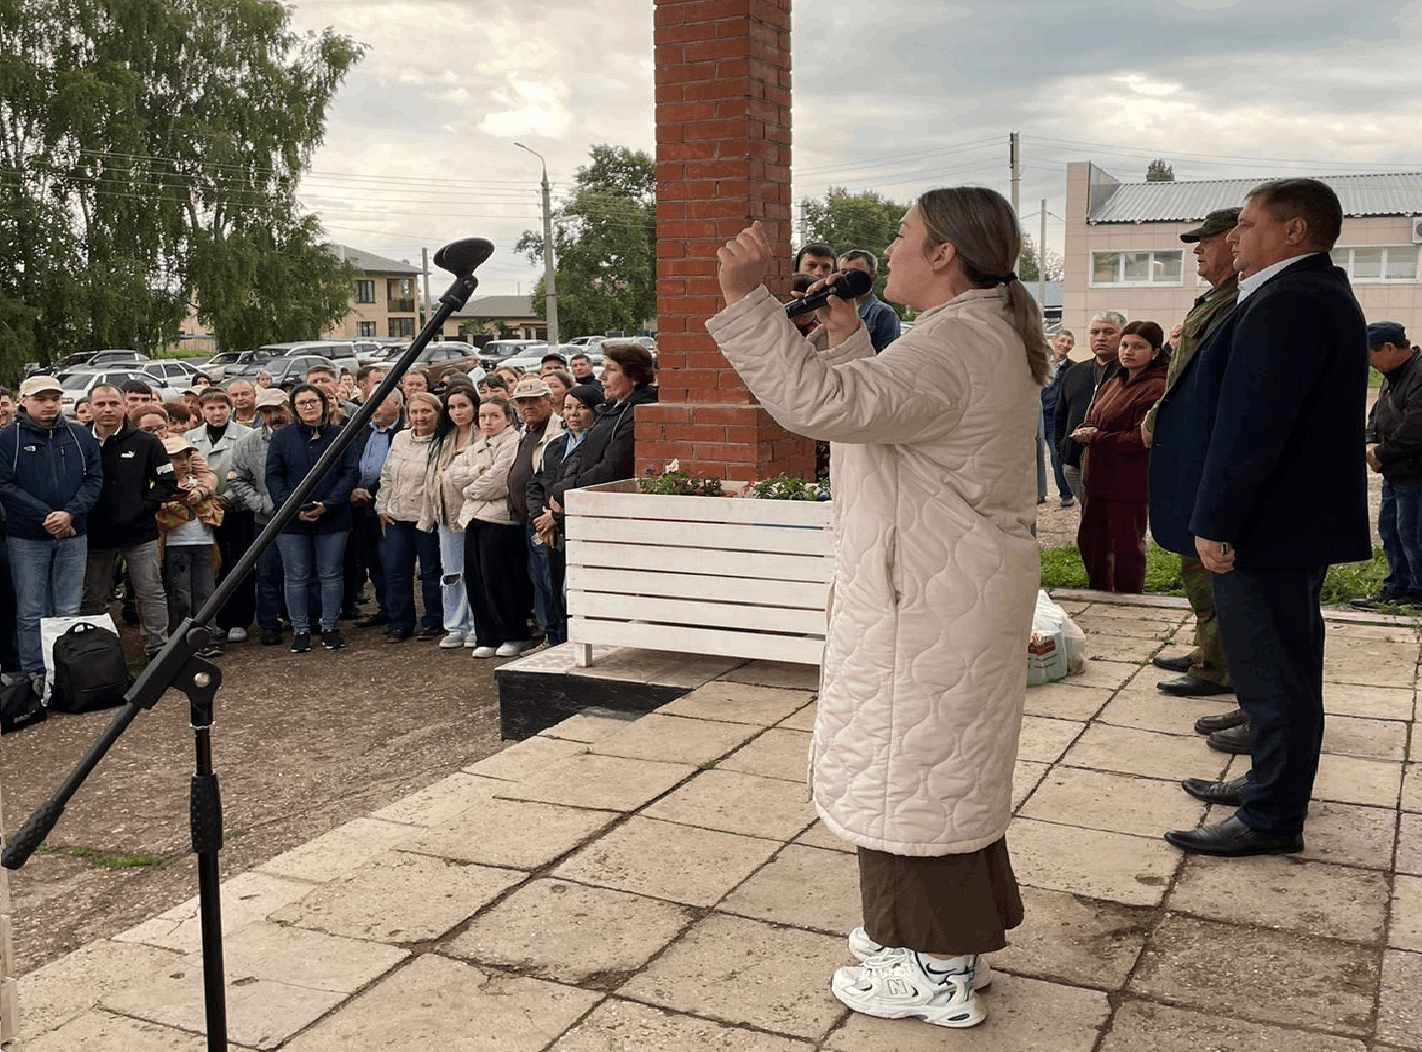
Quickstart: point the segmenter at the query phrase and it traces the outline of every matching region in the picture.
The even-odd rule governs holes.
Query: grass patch
[[[1366,561],[1336,565],[1329,568],[1321,591],[1321,603],[1326,606],[1344,605],[1351,599],[1377,595],[1388,569],[1381,547],[1374,548],[1372,557]],[[1087,588],[1087,577],[1078,548],[1074,543],[1040,550],[1041,582],[1045,588]],[[1148,544],[1145,593],[1184,596],[1180,573],[1180,556],[1163,549],[1152,541]]]
[[[172,864],[180,856],[174,855],[161,856],[141,853],[129,855],[112,854],[85,847],[76,847],[61,850],[72,857],[85,860],[95,867],[116,870],[147,867],[162,868]]]

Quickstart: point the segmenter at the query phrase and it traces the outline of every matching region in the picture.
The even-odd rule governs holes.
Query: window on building
[[[359,303],[375,303],[375,281],[371,280],[361,279],[356,281],[356,301]]]
[[[1379,246],[1344,248],[1335,248],[1332,254],[1335,263],[1345,269],[1352,281],[1361,283],[1386,282],[1417,282],[1419,272],[1419,247],[1415,245],[1402,246]]]
[[[357,330],[356,337],[373,337],[377,336],[377,326],[375,321],[358,321],[356,324]]]
[[[1183,250],[1148,250],[1144,251],[1100,251],[1092,253],[1091,286],[1128,286],[1181,285],[1183,276]]]
[[[393,337],[412,337],[414,329],[414,318],[399,318],[393,317],[388,319],[389,327],[388,336]]]

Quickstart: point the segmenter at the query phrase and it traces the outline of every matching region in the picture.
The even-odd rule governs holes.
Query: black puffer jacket
[[[562,505],[566,490],[635,477],[635,408],[639,405],[658,402],[658,388],[648,385],[640,385],[621,401],[616,403],[605,402],[596,409],[597,416],[582,444],[563,463],[563,469],[557,481],[551,486],[551,495]]]
[[[1364,442],[1378,444],[1376,454],[1382,466],[1382,474],[1390,482],[1403,485],[1422,484],[1422,351],[1414,348],[1410,358],[1386,374],[1376,402],[1370,413]]]
[[[99,444],[99,451],[103,474],[103,488],[99,500],[90,512],[88,522],[90,549],[120,549],[157,540],[159,533],[155,516],[161,505],[177,497],[179,487],[168,455],[158,437],[135,427],[126,417],[117,432]]]

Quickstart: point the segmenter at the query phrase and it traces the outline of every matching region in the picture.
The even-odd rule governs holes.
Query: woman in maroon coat
[[[1143,587],[1146,567],[1147,487],[1148,450],[1141,440],[1140,425],[1149,410],[1165,391],[1168,356],[1162,349],[1163,329],[1152,321],[1136,321],[1123,328],[1118,361],[1125,370],[1101,385],[1082,424],[1070,437],[1087,447],[1082,462],[1085,497],[1077,541],[1092,589],[1139,594]]]

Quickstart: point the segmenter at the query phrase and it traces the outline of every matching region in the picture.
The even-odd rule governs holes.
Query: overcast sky
[[[1180,180],[1422,170],[1422,0],[1340,5],[1334,0],[1137,0],[1128,7],[1066,0],[1001,0],[953,4],[934,0],[800,0],[792,10],[794,199],[819,196],[834,184],[907,202],[933,186],[973,183],[1009,192],[1008,133],[1022,134],[1022,224],[1036,236],[1041,198],[1048,198],[1047,246],[1061,249],[1066,162],[1089,159],[1124,181],[1140,180],[1150,159],[1164,156]],[[499,250],[479,271],[482,294],[529,293],[540,271],[512,250],[522,230],[539,228],[539,161],[512,144],[521,141],[546,157],[556,205],[594,144],[609,143],[654,153],[652,3],[640,0],[296,0],[292,27],[302,31],[331,27],[366,44],[366,57],[351,71],[330,112],[326,139],[302,185],[301,202],[321,216],[333,240],[419,265],[420,251],[466,235],[488,237]]]

